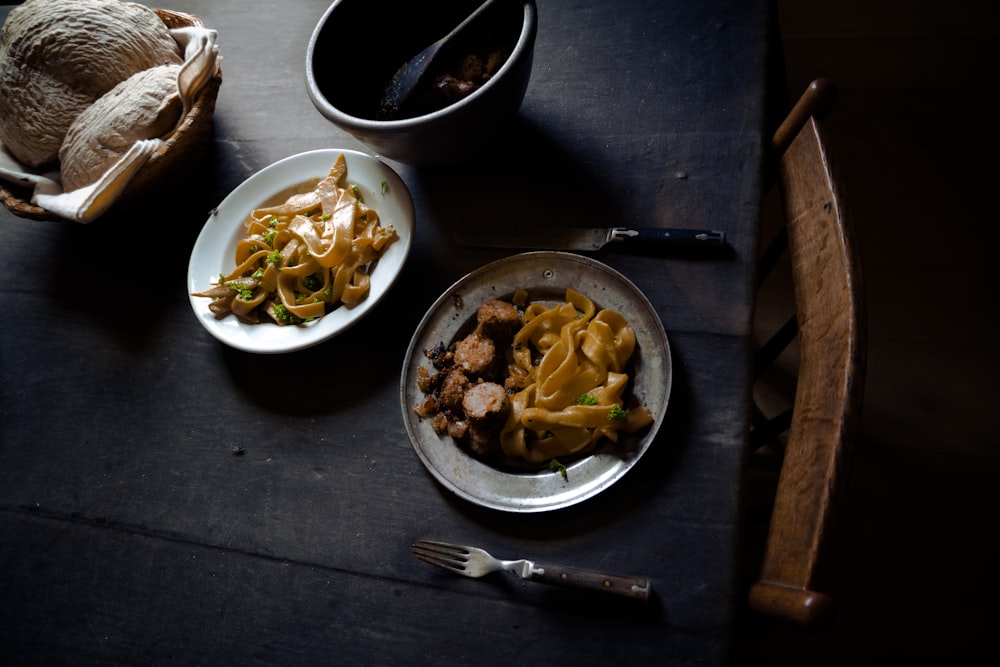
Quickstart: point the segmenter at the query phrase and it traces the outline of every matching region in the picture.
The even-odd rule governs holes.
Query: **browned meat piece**
[[[449,367],[453,361],[453,352],[445,347],[443,343],[439,342],[433,348],[424,350],[424,354],[432,363],[436,369],[440,370]]]
[[[465,436],[468,429],[468,421],[460,420],[449,422],[447,429],[448,435],[457,440],[462,440]]]
[[[488,378],[493,377],[497,369],[497,360],[496,347],[493,341],[489,338],[476,331],[457,343],[454,353],[454,361],[456,366],[471,376],[483,376]]]
[[[439,393],[439,403],[443,408],[457,413],[461,409],[463,397],[470,383],[468,378],[461,370],[453,369],[446,374],[442,383]]]
[[[439,380],[437,372],[433,375],[423,366],[417,368],[417,380],[420,391],[426,394],[431,393]]]
[[[488,455],[500,449],[499,432],[509,410],[509,394],[523,389],[530,377],[515,365],[506,370],[508,359],[506,354],[513,336],[522,324],[522,313],[513,303],[491,299],[477,308],[477,326],[474,332],[447,348],[442,342],[423,352],[433,366],[433,370],[418,369],[418,387],[429,397],[415,407],[416,413],[431,418],[431,424],[436,433],[449,436],[477,455]]]
[[[484,422],[497,420],[506,416],[508,405],[507,393],[503,386],[490,382],[482,382],[471,386],[466,390],[462,403],[463,410],[470,421],[476,424],[480,424]]]
[[[432,91],[445,103],[452,103],[459,100],[468,95],[478,87],[477,83],[470,81],[462,80],[451,75],[446,74],[436,79],[433,85]]]
[[[498,433],[496,429],[474,424],[470,424],[462,440],[473,453],[479,456],[485,456],[500,447]]]
[[[520,328],[522,319],[519,310],[510,303],[500,300],[491,300],[483,303],[477,311],[477,318],[478,330],[484,335],[502,343],[508,341],[516,332]]]
[[[414,410],[415,414],[422,418],[428,417],[438,412],[438,404],[434,396],[429,395],[421,402],[414,406]]]
[[[431,418],[430,424],[435,433],[439,435],[443,435],[451,430],[449,420],[444,413],[439,412]]]

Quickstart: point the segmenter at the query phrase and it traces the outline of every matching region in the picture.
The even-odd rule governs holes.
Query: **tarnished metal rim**
[[[539,512],[565,508],[592,497],[621,479],[650,447],[665,416],[672,382],[671,353],[663,325],[651,303],[634,284],[613,268],[585,256],[560,252],[530,252],[508,257],[484,266],[460,279],[439,297],[421,321],[410,342],[402,370],[400,390],[402,415],[416,454],[438,482],[462,498],[482,506],[510,512]],[[598,307],[616,310],[628,320],[636,334],[633,394],[653,413],[654,425],[623,444],[626,455],[594,454],[568,464],[567,479],[553,471],[517,472],[495,468],[465,453],[450,437],[437,436],[427,420],[419,419],[412,407],[423,398],[417,384],[417,368],[430,365],[423,352],[441,342],[448,344],[471,326],[480,303],[493,298],[509,299],[518,288],[528,291],[530,301],[563,301],[568,286],[590,297]]]

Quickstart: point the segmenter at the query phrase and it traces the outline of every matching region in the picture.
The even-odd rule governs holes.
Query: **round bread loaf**
[[[55,162],[67,131],[80,113],[108,91],[134,74],[158,65],[183,63],[180,48],[160,18],[144,5],[116,0],[28,0],[11,11],[0,33],[0,139],[15,158],[27,166],[35,168]]]
[[[59,156],[64,190],[71,191],[95,182],[102,174],[126,153],[136,141],[162,137],[175,127],[183,111],[177,83],[178,65],[163,65],[138,72],[116,86],[79,114],[67,132]]]

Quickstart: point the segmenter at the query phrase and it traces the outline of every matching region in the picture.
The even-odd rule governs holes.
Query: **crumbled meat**
[[[431,86],[425,92],[422,100],[427,112],[455,102],[469,95],[493,77],[510,55],[508,49],[491,49],[484,53],[467,53],[456,60],[444,71],[433,78]]]
[[[447,74],[435,79],[432,90],[445,104],[449,104],[459,100],[473,92],[479,85],[470,81],[465,81]]]
[[[431,427],[439,436],[449,432],[451,423],[446,414],[438,411],[431,419]]]
[[[421,417],[428,417],[433,415],[438,412],[439,408],[436,398],[432,395],[427,395],[423,401],[414,406],[414,413]]]
[[[426,394],[431,392],[433,390],[435,383],[435,379],[426,368],[421,366],[417,370],[417,381],[419,390]]]
[[[431,361],[435,368],[439,370],[450,366],[453,360],[453,354],[440,340],[434,347],[424,352],[425,356]]]

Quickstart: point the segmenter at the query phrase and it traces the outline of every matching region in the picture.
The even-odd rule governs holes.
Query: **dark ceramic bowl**
[[[481,0],[439,0],[432,5],[411,0],[335,0],[320,19],[309,41],[306,60],[306,80],[309,97],[323,116],[361,141],[379,156],[406,163],[426,165],[456,163],[479,153],[504,134],[517,114],[530,78],[538,16],[534,0],[510,0],[494,6],[489,19],[441,59],[449,65],[471,53],[510,53],[491,77],[466,96],[446,104],[435,101],[408,111],[408,117],[381,119],[379,101],[384,87],[402,63],[448,32],[481,4]]]

